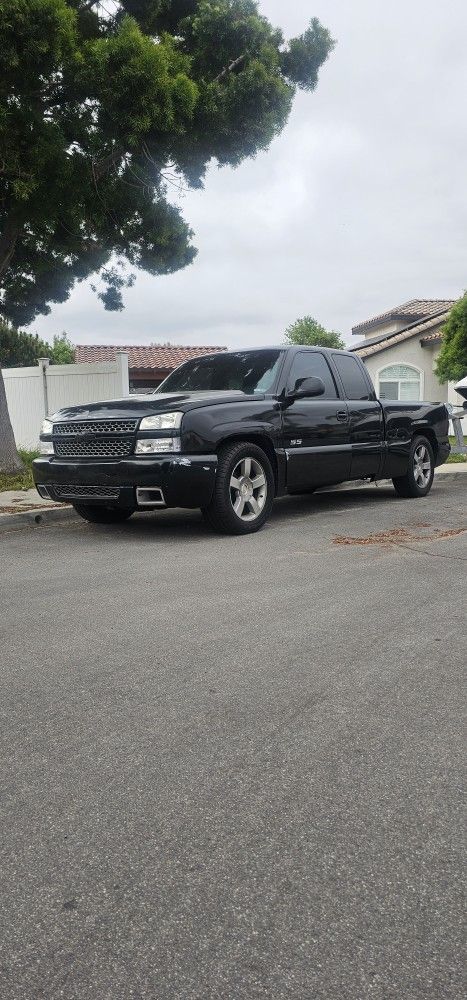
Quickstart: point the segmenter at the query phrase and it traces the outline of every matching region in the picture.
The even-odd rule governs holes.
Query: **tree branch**
[[[119,145],[117,145],[114,150],[101,160],[97,162],[92,161],[92,172],[93,180],[95,184],[106,175],[109,171],[122,157],[125,151],[123,147]]]
[[[112,14],[104,5],[103,0],[87,0],[79,7],[79,11],[83,11],[90,10],[94,7],[101,7],[105,12],[109,18],[115,17],[115,12]],[[114,3],[116,8],[120,6],[119,0],[111,0],[112,3]]]
[[[100,0],[87,0],[87,2],[83,4],[80,8],[82,11],[85,10],[90,9],[95,6],[100,6]]]
[[[247,55],[246,52],[232,62],[226,67],[222,71],[214,80],[213,83],[218,83],[228,75],[235,69],[246,59]]]
[[[7,220],[0,238],[0,276],[2,276],[7,270],[15,250],[17,241],[22,228],[18,219],[12,214]]]

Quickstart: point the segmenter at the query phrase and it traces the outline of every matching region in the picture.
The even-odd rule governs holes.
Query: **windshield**
[[[186,363],[172,373],[156,391],[160,392],[233,391],[240,391],[246,394],[265,393],[271,392],[275,384],[282,354],[281,350],[259,350],[221,354],[199,358]]]

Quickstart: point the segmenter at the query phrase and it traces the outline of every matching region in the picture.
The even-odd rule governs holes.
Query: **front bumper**
[[[128,508],[136,507],[136,487],[149,487],[162,489],[166,507],[201,508],[208,505],[212,497],[217,467],[217,456],[169,454],[158,457],[132,457],[115,461],[78,460],[72,461],[46,455],[33,461],[33,474],[36,487],[44,486],[52,499],[62,503],[65,498],[60,488],[67,487],[101,487],[111,491],[111,499],[105,497],[77,495],[73,498],[72,492],[67,488],[69,502],[94,503]]]
[[[439,444],[437,453],[435,465],[438,466],[443,465],[447,460],[451,452],[451,446],[449,442],[443,442]]]

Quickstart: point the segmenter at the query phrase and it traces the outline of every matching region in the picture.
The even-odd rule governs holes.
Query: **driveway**
[[[244,539],[211,537],[196,514],[177,512],[138,516],[117,529],[72,522],[9,532],[0,537],[2,808],[0,855],[3,1000],[175,1000],[312,1000],[437,1000],[461,997],[460,938],[461,763],[462,757],[461,676],[466,659],[467,504],[464,481],[441,482],[425,502],[399,500],[389,488],[353,490],[278,501],[271,523],[259,535]]]

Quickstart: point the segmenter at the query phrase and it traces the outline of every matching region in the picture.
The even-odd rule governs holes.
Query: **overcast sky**
[[[53,307],[50,317],[36,320],[31,329],[48,338],[65,328],[75,343],[145,343],[169,341],[179,344],[244,346],[280,342],[287,325],[305,313],[348,336],[353,325],[412,297],[455,298],[467,287],[467,132],[465,121],[467,62],[465,55],[467,8],[464,0],[351,0],[260,0],[260,10],[290,36],[301,33],[311,16],[318,16],[339,43],[322,72],[315,94],[298,94],[288,126],[269,151],[235,171],[211,169],[203,192],[187,194],[182,200],[183,213],[195,231],[199,254],[193,266],[171,277],[152,278],[139,273],[135,286],[125,293],[126,309],[120,314],[105,312],[87,285],[79,285],[66,305]]]

